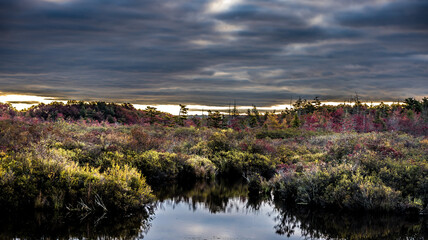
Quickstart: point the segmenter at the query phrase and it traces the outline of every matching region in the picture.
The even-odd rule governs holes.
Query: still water
[[[115,216],[107,214],[61,214],[36,212],[8,213],[0,213],[0,239],[153,239],[179,239],[188,240],[217,239],[221,240],[272,239],[428,239],[428,219],[416,216],[408,217],[393,215],[379,215],[367,214],[359,215],[342,212],[333,212],[286,206],[271,199],[261,199],[247,198],[247,186],[239,182],[212,182],[164,186],[155,192],[160,200],[146,211],[122,216]]]

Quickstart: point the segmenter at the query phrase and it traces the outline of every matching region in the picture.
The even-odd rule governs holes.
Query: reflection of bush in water
[[[296,231],[300,231],[303,237],[310,239],[314,238],[337,239],[423,239],[428,237],[428,218],[395,215],[379,214],[369,214],[359,215],[352,213],[343,211],[338,213],[338,211],[316,210],[300,206],[295,206],[291,208],[285,208],[280,202],[267,201],[263,198],[247,197],[248,193],[248,186],[242,182],[229,182],[222,181],[218,182],[201,182],[171,185],[168,187],[163,187],[161,191],[154,191],[161,203],[177,205],[181,203],[187,203],[194,211],[200,208],[206,208],[212,213],[236,211],[258,211],[261,205],[265,203],[274,204],[273,216],[276,223],[275,230],[277,234],[292,236]]]
[[[173,205],[181,203],[185,203],[192,207],[194,211],[198,209],[198,205],[203,204],[203,207],[209,209],[210,213],[225,212],[230,210],[230,200],[233,198],[240,198],[245,203],[248,190],[248,186],[241,181],[235,181],[231,182],[224,179],[220,181],[180,183],[167,186],[162,186],[157,192],[154,186],[154,192],[161,204],[166,200],[170,199]]]
[[[42,212],[4,213],[0,213],[0,239],[10,239],[14,238],[27,239],[80,239],[84,238],[89,239],[132,239],[144,237],[150,229],[153,216],[153,211],[150,207],[150,209],[126,216],[120,215],[104,215],[95,213],[86,215],[74,214],[59,214]]]
[[[428,235],[428,218],[423,218],[394,215],[389,215],[365,214],[359,215],[343,212],[335,212],[323,210],[311,210],[307,208],[297,207],[283,207],[278,203],[276,207],[279,213],[275,220],[276,224],[275,229],[277,234],[290,236],[294,234],[296,230],[300,229],[302,236],[309,238],[346,239],[425,239]]]

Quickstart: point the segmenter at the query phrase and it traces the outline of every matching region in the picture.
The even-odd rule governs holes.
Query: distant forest
[[[389,105],[383,103],[376,105],[370,105],[360,102],[357,96],[352,104],[342,104],[337,106],[323,105],[317,97],[313,100],[299,99],[293,103],[293,109],[285,109],[280,112],[275,111],[262,113],[254,106],[244,114],[239,114],[235,105],[227,114],[223,114],[218,111],[208,111],[208,115],[188,115],[188,108],[180,103],[180,112],[177,116],[159,111],[154,107],[148,107],[144,110],[137,109],[130,103],[116,104],[118,103],[71,101],[66,103],[56,102],[48,104],[40,104],[23,111],[18,111],[9,104],[0,103],[0,119],[23,119],[35,121],[54,121],[63,120],[71,122],[78,121],[89,123],[124,124],[129,125],[137,124],[145,126],[154,125],[175,127],[173,126],[228,128],[239,130],[264,127],[269,129],[300,128],[307,130],[324,130],[338,132],[354,131],[359,132],[384,131],[401,131],[418,135],[428,135],[428,98],[423,98],[420,102],[414,98],[407,98],[401,103]]]

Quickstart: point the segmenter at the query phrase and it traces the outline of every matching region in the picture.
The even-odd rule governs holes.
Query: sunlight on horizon
[[[31,95],[9,94],[4,95],[0,95],[0,102],[6,103],[10,103],[13,107],[20,111],[41,103],[48,104],[54,102],[60,102],[65,103],[68,101],[60,100],[50,97],[46,97]],[[218,111],[223,114],[231,113],[233,109],[233,105],[221,106],[197,105],[190,104],[185,106],[188,108],[188,115],[207,115],[209,110],[214,111]],[[179,115],[180,109],[180,105],[170,104],[158,104],[160,105],[153,104],[149,105],[141,104],[132,104],[136,109],[145,110],[148,106],[154,107],[159,111],[166,112],[175,115]],[[265,111],[274,112],[272,111],[279,112],[283,110],[292,108],[291,104],[282,104],[280,105],[275,105],[267,107],[255,107],[261,112],[267,112]],[[253,109],[253,106],[235,106],[240,114],[245,113],[249,109]],[[345,102],[320,102],[324,105],[339,105]],[[370,106],[371,105],[375,106],[380,104],[380,102],[362,102]],[[384,102],[384,104],[392,105],[395,102]],[[348,105],[353,105],[353,103],[345,103]]]
[[[1,92],[0,94],[0,102],[6,103],[10,103],[12,106],[18,110],[22,110],[30,108],[32,106],[42,103],[48,104],[56,101],[59,102],[63,102],[65,103],[67,101],[60,101],[60,100],[49,97],[45,97],[32,95],[10,94],[1,95]]]

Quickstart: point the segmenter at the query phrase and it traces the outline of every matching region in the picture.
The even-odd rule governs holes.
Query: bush
[[[276,191],[282,198],[300,203],[351,209],[384,210],[388,211],[393,210],[403,210],[407,208],[416,207],[411,203],[406,201],[402,196],[400,191],[397,191],[387,186],[378,178],[374,176],[363,176],[359,170],[354,172],[349,165],[339,165],[341,166],[324,169],[317,168],[300,173],[296,172],[287,172],[276,186]]]
[[[132,140],[129,147],[133,150],[135,151],[142,152],[147,151],[153,149],[157,149],[163,142],[161,137],[151,136],[144,128],[135,126],[131,130],[131,132]]]
[[[193,127],[180,127],[175,129],[173,135],[176,137],[182,138],[195,137],[199,130]]]
[[[181,171],[185,171],[186,165],[185,163],[187,159],[184,156],[173,153],[162,152],[158,152],[154,150],[150,150],[134,156],[130,156],[130,162],[139,170],[146,176],[149,182],[158,183],[165,180],[170,180],[178,177]]]
[[[205,141],[201,141],[199,142],[189,149],[189,151],[191,154],[195,154],[201,156],[207,156],[211,154],[211,150],[208,146],[207,142]]]
[[[216,167],[209,159],[205,158],[195,155],[196,156],[191,156],[186,162],[186,164],[192,167],[197,178],[214,178],[216,173]]]
[[[104,177],[97,187],[97,193],[103,201],[108,209],[115,209],[126,210],[134,208],[141,208],[146,203],[153,200],[150,187],[146,184],[145,179],[136,169],[128,166],[129,165],[120,166],[116,164],[107,169],[103,175]]]
[[[275,172],[276,162],[265,156],[260,154],[253,154],[246,152],[231,151],[225,152],[224,151],[218,153],[213,156],[212,161],[217,167],[220,173],[221,174],[233,176],[238,177],[236,176],[249,175],[255,173],[257,173],[264,177],[268,179],[272,177]]]
[[[228,139],[224,133],[219,132],[215,132],[209,139],[208,143],[207,144],[208,146],[211,150],[214,153],[222,151],[228,151],[232,148],[231,147],[229,143],[230,139]]]
[[[133,168],[126,166],[121,167],[116,165],[102,173],[98,169],[87,166],[79,166],[74,162],[69,161],[64,152],[54,150],[43,155],[27,153],[14,156],[5,155],[1,158],[0,173],[0,204],[4,206],[45,208],[50,209],[59,209],[92,210],[99,209],[113,211],[117,210],[124,211],[141,208],[152,199],[151,190],[145,181],[144,177]]]
[[[302,135],[302,131],[298,129],[294,128],[286,128],[288,129],[273,130],[263,129],[259,131],[256,135],[256,138],[259,139],[268,138],[266,137],[273,139],[281,139],[288,138],[297,137]]]

